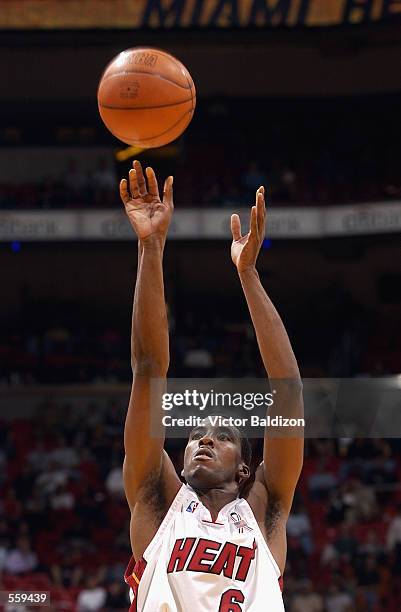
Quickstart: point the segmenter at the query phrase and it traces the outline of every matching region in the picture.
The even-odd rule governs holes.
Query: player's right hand
[[[173,211],[174,207],[173,202],[173,177],[169,176],[164,183],[163,200],[160,199],[157,180],[153,169],[149,167],[146,168],[146,180],[140,162],[135,160],[132,168],[129,173],[129,189],[127,179],[122,179],[120,183],[120,196],[124,204],[127,215],[134,230],[141,241],[145,241],[149,239],[153,236],[165,240]]]

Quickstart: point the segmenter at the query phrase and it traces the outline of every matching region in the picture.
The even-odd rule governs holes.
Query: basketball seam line
[[[126,74],[145,74],[160,78],[173,84],[183,89],[187,90],[187,89],[191,90],[190,85],[186,87],[177,82],[172,79],[164,77],[158,73],[156,73],[149,71],[128,70],[124,70],[118,73],[116,72],[111,74],[101,79],[100,84],[105,81],[111,78],[116,76],[120,76]],[[185,77],[188,83],[186,75]]]
[[[181,115],[181,116],[177,122],[171,126],[166,130],[157,135],[150,137],[142,137],[141,140],[153,140],[162,136],[168,132],[174,129],[178,124],[185,116],[185,115],[193,113],[192,109],[191,109],[187,111]],[[110,130],[116,137],[122,140],[121,136],[117,132]]]
[[[99,106],[106,109],[119,110],[144,110],[157,109],[161,108],[170,107],[186,103],[191,101],[193,109],[193,99],[191,94],[191,98],[189,98],[179,102],[170,103],[161,105],[149,106],[127,107],[120,107],[109,105],[104,104],[99,101]]]
[[[185,67],[184,66],[185,70],[184,74],[187,81],[188,85],[191,95],[192,112],[194,112],[193,94],[191,85],[188,78],[188,74],[189,74]]]

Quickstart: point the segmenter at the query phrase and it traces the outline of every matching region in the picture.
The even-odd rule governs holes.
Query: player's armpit
[[[278,486],[272,476],[266,483],[266,470],[265,463],[261,462],[255,473],[255,480],[247,496],[247,499],[254,513],[258,523],[264,522],[268,530],[278,515],[286,521],[290,512],[295,489],[298,478],[296,475],[300,471],[302,464],[302,454],[301,455],[301,462],[295,460],[295,466],[289,469],[290,474],[282,473],[282,481]],[[296,446],[299,453],[303,453],[303,448],[299,449],[298,444]],[[281,438],[280,442],[284,441]]]
[[[153,539],[160,525],[168,511],[182,484],[178,477],[173,464],[167,453],[163,449],[161,459],[161,468],[159,472],[149,473],[147,478],[137,490],[135,496],[135,503],[131,508],[130,537],[133,555],[136,559],[140,559],[148,546]],[[127,492],[130,487],[129,481],[132,477],[131,467],[126,458],[124,464],[124,479]]]
[[[167,510],[182,485],[171,460],[165,450],[162,450],[160,461],[160,468],[157,466],[153,472],[149,470],[143,480],[138,482],[134,464],[125,455],[123,467],[123,475],[125,491],[131,512],[139,501],[144,505],[150,506],[150,510],[154,509],[158,512]]]

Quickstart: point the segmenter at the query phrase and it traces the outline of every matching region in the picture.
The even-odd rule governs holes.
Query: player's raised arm
[[[132,388],[124,431],[125,458],[124,463],[124,482],[127,499],[132,512],[135,506],[142,487],[151,476],[153,483],[162,473],[163,465],[168,459],[163,450],[164,433],[161,429],[159,437],[151,433],[151,412],[160,406],[164,383],[169,364],[169,350],[168,327],[164,290],[162,262],[165,242],[173,210],[172,176],[167,178],[164,188],[163,201],[160,200],[157,182],[154,171],[150,168],[146,169],[146,182],[140,163],[136,161],[129,174],[129,185],[124,178],[120,184],[120,195],[130,222],[138,237],[139,245],[138,258],[138,270],[133,305],[131,347],[131,359],[133,374]],[[172,467],[170,471],[176,488],[181,484]],[[155,386],[154,379],[159,379],[160,384]]]
[[[256,205],[251,209],[250,231],[242,237],[239,215],[233,215],[231,222],[233,239],[231,252],[233,261],[236,266],[250,312],[263,362],[270,379],[282,380],[277,386],[277,396],[274,403],[286,411],[282,416],[303,417],[302,385],[298,367],[286,330],[278,313],[261,284],[256,268],[256,261],[265,235],[265,211],[264,188],[260,187],[256,194]],[[299,436],[294,438],[284,437],[272,438],[265,434],[264,448],[263,477],[269,497],[279,504],[282,515],[287,516],[290,510],[295,489],[301,470],[303,459],[303,438]]]

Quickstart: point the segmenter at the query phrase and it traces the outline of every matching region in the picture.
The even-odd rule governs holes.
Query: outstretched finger
[[[258,236],[258,228],[257,215],[257,211],[256,206],[252,206],[251,212],[250,223],[250,231],[251,235]]]
[[[260,187],[256,193],[256,200],[257,220],[258,228],[259,232],[263,232],[265,227],[265,209],[264,188]]]
[[[139,191],[140,196],[144,197],[143,196],[147,195],[147,190],[146,183],[141,164],[138,160],[134,160],[134,168],[136,172],[137,179]]]
[[[163,194],[163,202],[169,206],[172,210],[174,208],[173,201],[173,176],[169,176],[165,181],[164,185]]]
[[[234,241],[240,240],[242,236],[241,231],[241,222],[238,214],[232,214],[231,217],[231,228],[232,236]]]
[[[148,184],[148,188],[149,194],[150,194],[158,198],[159,198],[159,192],[158,185],[154,170],[150,167],[147,167],[146,170],[145,169]]]
[[[129,181],[130,187],[131,197],[135,199],[139,197],[139,190],[136,171],[135,169],[131,169],[129,172]]]
[[[128,184],[126,179],[124,178],[125,179],[121,179],[119,187],[120,195],[121,199],[125,205],[126,204],[127,204],[130,199],[130,196],[128,192]]]

